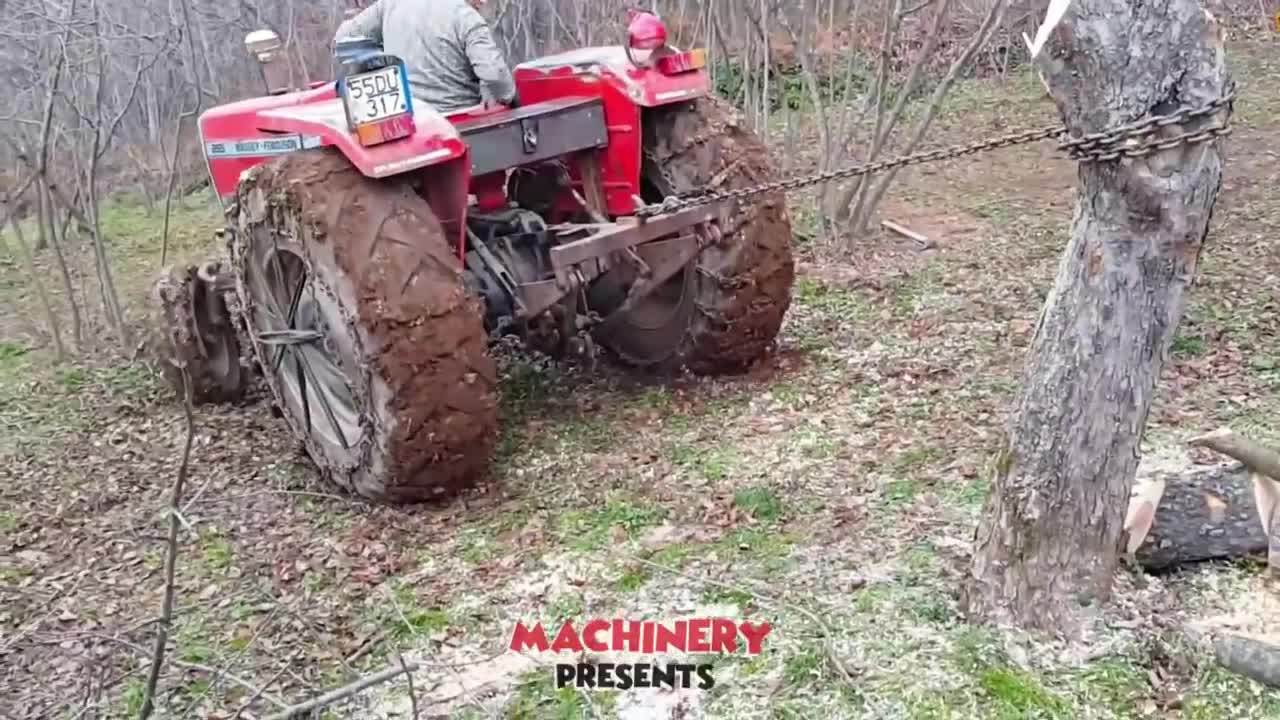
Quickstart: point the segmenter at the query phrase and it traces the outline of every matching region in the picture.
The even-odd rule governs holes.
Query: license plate
[[[357,130],[362,126],[376,123],[409,113],[409,104],[407,83],[398,64],[346,78],[344,99],[353,128]]]

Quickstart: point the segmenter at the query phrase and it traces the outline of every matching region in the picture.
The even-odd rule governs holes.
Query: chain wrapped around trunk
[[[796,190],[833,181],[871,175],[893,169],[955,158],[1001,148],[1021,145],[1061,137],[1057,147],[1078,161],[1110,161],[1125,157],[1143,157],[1158,151],[1205,142],[1231,133],[1229,121],[1165,138],[1148,138],[1163,128],[1207,117],[1232,104],[1235,98],[1234,87],[1223,96],[1199,107],[1184,107],[1170,114],[1158,115],[1118,127],[1070,138],[1068,130],[1059,125],[1012,133],[981,141],[849,166],[845,168],[808,175],[801,175],[748,187],[724,191],[699,190],[668,196],[661,202],[640,206],[635,213],[638,218],[647,218],[716,202],[744,200],[759,195]]]

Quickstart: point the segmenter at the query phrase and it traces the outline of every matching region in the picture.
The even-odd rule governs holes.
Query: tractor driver
[[[510,70],[486,22],[477,10],[487,0],[377,0],[341,24],[334,41],[349,38],[367,38],[381,43],[384,51],[404,60],[412,95],[444,115],[479,105],[517,105],[516,91]]]

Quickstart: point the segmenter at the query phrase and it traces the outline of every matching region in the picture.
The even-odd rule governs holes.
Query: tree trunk
[[[65,225],[62,227],[64,234],[61,238],[58,233],[57,220],[57,208],[45,177],[41,177],[38,181],[37,190],[43,199],[47,212],[47,229],[49,241],[52,246],[66,296],[71,317],[73,342],[78,350],[83,350],[83,336],[82,321],[70,273],[63,249],[65,242]]]
[[[995,487],[978,528],[971,575],[963,593],[966,608],[972,616],[1033,629],[1056,629],[1072,636],[1082,629],[1083,607],[1108,600],[1119,557],[1125,512],[1154,388],[1187,301],[1221,181],[1223,159],[1218,140],[1156,152],[1141,158],[1083,163],[1078,172],[1080,187],[1071,236],[1040,318],[1006,445],[997,463]],[[1075,0],[1035,60],[1071,133],[1096,132],[1188,105],[1201,106],[1226,94],[1229,84],[1218,24],[1193,0],[1152,0],[1143,3]],[[1178,134],[1176,126],[1160,132]]]
[[[36,267],[30,250],[25,239],[16,213],[10,214],[6,213],[13,229],[16,241],[29,279],[36,292],[46,317],[47,324],[56,354],[55,358],[57,362],[62,362],[66,356],[66,352],[61,336],[58,317]]]

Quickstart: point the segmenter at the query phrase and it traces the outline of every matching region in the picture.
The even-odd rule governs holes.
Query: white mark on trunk
[[[1027,41],[1029,51],[1033,62],[1049,36],[1061,21],[1070,5],[1071,0],[1051,0],[1047,9],[1045,19],[1038,30],[1033,41]],[[1025,42],[1026,36],[1024,32],[1023,36]]]

